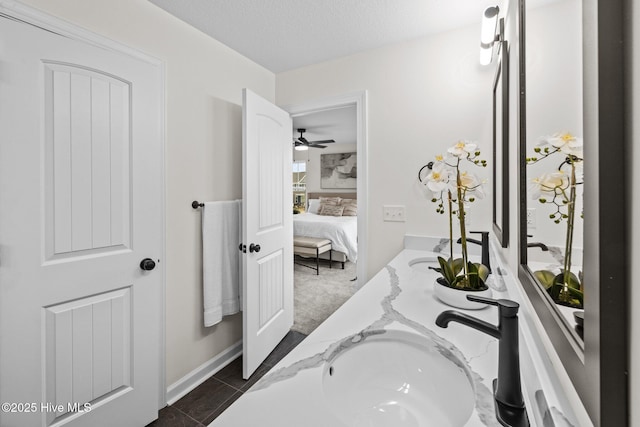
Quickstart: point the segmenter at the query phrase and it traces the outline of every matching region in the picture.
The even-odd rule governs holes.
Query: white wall
[[[204,329],[202,310],[200,212],[191,208],[191,200],[209,201],[242,198],[241,137],[241,88],[246,87],[273,101],[275,93],[275,75],[173,17],[146,0],[24,0],[27,4],[161,59],[166,62],[166,206],[157,209],[165,209],[167,226],[166,235],[166,323],[166,380],[168,386],[242,338],[241,318],[237,315],[226,319],[216,326]]]
[[[478,140],[485,159],[489,160],[492,147],[492,86],[494,66],[483,68],[479,65],[479,25],[461,29],[366,52],[278,74],[276,78],[276,100],[280,106],[363,90],[368,90],[368,169],[369,173],[368,216],[368,279],[402,249],[404,234],[442,235],[442,229],[447,227],[446,219],[435,212],[435,205],[426,199],[417,185],[417,173],[420,168],[459,139]],[[490,196],[472,206],[471,229],[490,230],[491,202]],[[406,205],[407,222],[382,222],[382,205]],[[479,175],[490,178],[490,168],[478,169]]]
[[[339,144],[328,144],[325,149],[317,149],[311,148],[305,151],[298,151],[294,150],[294,161],[306,161],[306,187],[307,193],[312,192],[356,192],[356,190],[344,189],[325,189],[321,188],[320,175],[321,171],[320,166],[320,158],[321,154],[345,153],[351,153],[357,151],[355,143],[341,143]]]

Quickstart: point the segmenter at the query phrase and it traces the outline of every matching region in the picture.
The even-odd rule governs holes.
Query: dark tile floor
[[[246,381],[242,379],[242,358],[241,356],[172,405],[164,408],[159,412],[159,418],[146,427],[199,427],[206,426],[216,418],[286,355],[307,336],[297,331],[290,331],[250,378]]]

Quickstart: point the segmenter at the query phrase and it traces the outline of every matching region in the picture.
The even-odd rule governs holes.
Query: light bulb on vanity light
[[[491,63],[493,54],[493,47],[488,47],[490,48],[481,48],[480,53],[480,64],[483,66],[489,65]]]
[[[481,30],[481,44],[480,61],[481,65],[487,65],[491,62],[493,54],[493,45],[496,40],[496,30],[499,11],[499,6],[494,6],[486,9],[483,14]]]

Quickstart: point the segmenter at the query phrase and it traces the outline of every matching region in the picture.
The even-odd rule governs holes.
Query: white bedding
[[[332,249],[338,251],[345,253],[348,259],[353,262],[357,262],[357,217],[353,216],[328,216],[309,213],[301,213],[293,216],[293,224],[294,236],[300,236],[322,238],[326,238],[332,241]]]

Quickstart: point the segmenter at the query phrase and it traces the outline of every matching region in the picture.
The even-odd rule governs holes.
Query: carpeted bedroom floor
[[[357,281],[350,281],[356,277],[356,264],[347,261],[343,271],[340,263],[334,263],[333,268],[329,269],[328,262],[320,263],[320,275],[316,275],[316,271],[306,267],[294,264],[294,323],[292,330],[308,335],[356,292]]]

